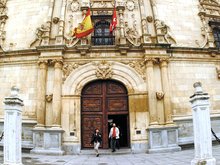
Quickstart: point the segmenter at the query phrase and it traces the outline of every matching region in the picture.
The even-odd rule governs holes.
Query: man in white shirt
[[[119,139],[119,133],[120,133],[118,128],[117,128],[115,123],[113,123],[113,127],[110,129],[109,138],[111,138],[111,144],[112,152],[115,152],[116,143],[116,139]]]

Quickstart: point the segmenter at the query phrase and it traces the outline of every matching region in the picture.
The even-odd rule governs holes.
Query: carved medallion
[[[128,0],[126,4],[126,6],[129,11],[133,11],[135,7],[135,4],[133,0]]]
[[[99,64],[98,65],[96,70],[96,74],[97,78],[104,79],[108,79],[112,77],[113,73],[112,69],[111,64],[110,64],[105,61],[103,61]]]
[[[70,10],[74,12],[78,11],[79,9],[80,4],[79,3],[77,0],[73,0],[70,4]]]

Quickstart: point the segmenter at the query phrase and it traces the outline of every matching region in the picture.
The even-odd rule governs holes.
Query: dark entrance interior
[[[108,118],[108,129],[110,133],[110,128],[112,127],[112,123],[115,123],[118,128],[119,128],[120,134],[119,145],[120,143],[120,148],[127,147],[129,146],[129,141],[128,143],[129,136],[128,138],[129,132],[128,134],[129,129],[128,122],[128,115],[109,115]],[[109,148],[110,146],[110,139],[109,141]]]
[[[128,101],[128,97],[127,90],[123,84],[117,81],[109,80],[98,80],[89,83],[83,88],[81,98],[81,136],[82,148],[93,148],[90,144],[92,135],[95,129],[97,128],[102,132],[103,141],[100,147],[105,149],[109,148],[109,138],[108,138],[110,127],[110,121],[114,121],[120,128],[122,137],[121,135],[120,141],[121,147],[129,147],[129,120]]]

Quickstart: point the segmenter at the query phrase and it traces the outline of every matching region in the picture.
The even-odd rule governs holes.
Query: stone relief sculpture
[[[158,19],[156,19],[155,21],[156,31],[157,29],[157,34],[162,35],[163,35],[166,42],[170,44],[174,44],[175,45],[177,43],[171,32],[170,27],[164,23],[165,22]]]
[[[45,24],[42,24],[41,26],[37,28],[35,33],[36,37],[34,41],[30,44],[30,48],[31,47],[36,44],[38,43],[38,45],[41,45],[42,41],[45,37],[49,37],[47,35],[48,32],[50,32],[50,28]]]
[[[206,32],[205,27],[201,27],[201,34],[203,37],[204,38],[202,42],[200,42],[197,40],[195,41],[197,45],[201,48],[203,48],[207,45],[208,41],[208,34]]]
[[[140,44],[140,37],[135,24],[134,25],[133,29],[132,27],[131,29],[128,25],[128,22],[125,22],[125,31],[124,29],[126,39],[132,44],[135,46],[140,46],[141,42]]]

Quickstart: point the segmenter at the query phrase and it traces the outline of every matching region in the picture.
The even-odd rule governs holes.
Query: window
[[[214,38],[215,40],[215,44],[217,48],[220,48],[220,28],[214,28],[213,31]]]
[[[215,42],[216,47],[219,48],[220,48],[220,20],[213,20],[215,21],[210,21],[209,24],[210,25],[212,29]]]
[[[99,20],[99,21],[95,23],[94,28],[94,35],[92,37],[92,41],[93,45],[114,45],[114,38],[113,34],[109,32],[109,30],[110,22],[109,22],[105,20]]]

